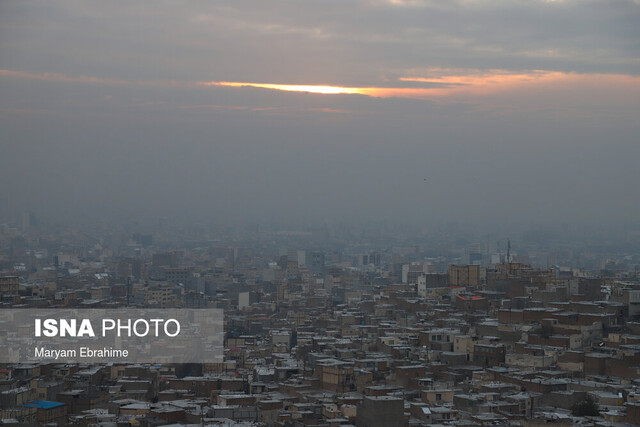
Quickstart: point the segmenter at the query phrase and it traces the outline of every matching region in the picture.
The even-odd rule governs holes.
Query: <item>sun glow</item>
[[[395,97],[425,97],[429,95],[435,95],[434,89],[428,88],[407,88],[369,87],[349,87],[333,86],[311,85],[297,85],[244,82],[222,82],[203,82],[199,84],[210,86],[245,87],[263,88],[268,89],[318,94],[356,94],[374,97],[384,98]]]
[[[379,87],[351,87],[316,85],[303,85],[221,81],[201,82],[197,84],[208,86],[249,87],[317,94],[356,94],[379,98],[445,99],[462,99],[470,97],[481,97],[502,92],[523,91],[535,91],[552,87],[568,87],[574,85],[590,85],[607,81],[615,85],[622,84],[637,91],[640,78],[634,76],[616,75],[585,75],[553,71],[535,70],[524,72],[511,72],[504,70],[489,70],[485,71],[469,70],[427,69],[429,70],[410,70],[409,75],[397,78],[396,83],[411,83],[411,86]]]
[[[131,86],[198,87],[207,86],[214,87],[259,88],[271,90],[327,95],[354,94],[378,98],[394,98],[462,101],[505,93],[537,93],[541,91],[578,91],[582,93],[596,93],[607,94],[607,90],[624,94],[624,99],[636,100],[640,89],[640,77],[631,75],[601,74],[582,74],[543,70],[530,70],[515,72],[497,69],[490,70],[426,68],[405,70],[405,74],[384,82],[393,81],[392,85],[374,87],[370,86],[356,87],[324,85],[308,85],[222,81],[186,81],[152,80],[132,81],[86,76],[75,76],[52,73],[32,73],[0,69],[0,78],[16,78],[51,82]]]
[[[323,94],[354,94],[361,93],[362,88],[354,88],[334,86],[308,85],[297,85],[279,84],[259,83],[237,82],[205,82],[203,85],[240,87],[251,87],[289,91]]]
[[[544,82],[548,83],[569,76],[558,72],[532,71],[527,73],[511,73],[500,70],[492,70],[488,72],[461,74],[450,73],[450,70],[429,70],[435,74],[431,77],[415,76],[400,77],[396,81],[428,85],[429,87],[347,87],[337,86],[279,84],[267,83],[239,82],[219,81],[203,82],[199,84],[210,86],[249,87],[318,94],[357,94],[374,97],[383,98],[395,97],[424,99],[460,95],[483,95],[528,85]]]

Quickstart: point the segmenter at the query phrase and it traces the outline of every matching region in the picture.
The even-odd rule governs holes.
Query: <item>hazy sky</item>
[[[57,217],[74,214],[127,218],[165,216],[223,221],[248,220],[284,221],[391,220],[535,221],[638,222],[640,171],[640,1],[547,0],[235,1],[226,2],[0,1],[0,197],[14,211],[32,210],[41,215]]]

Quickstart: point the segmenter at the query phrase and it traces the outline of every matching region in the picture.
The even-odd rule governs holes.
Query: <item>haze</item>
[[[640,1],[482,1],[391,1],[77,2],[0,2],[0,196],[6,213],[28,211],[55,218],[197,218],[223,222],[279,220],[299,222],[392,220],[402,222],[458,220],[494,223],[504,221],[638,223],[640,167]]]

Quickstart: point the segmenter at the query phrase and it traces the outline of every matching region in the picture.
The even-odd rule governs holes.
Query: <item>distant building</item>
[[[238,309],[241,310],[245,308],[252,306],[250,305],[260,301],[260,294],[250,291],[244,292],[238,292]]]
[[[0,278],[0,296],[14,295],[18,295],[19,289],[19,280],[18,276],[5,276]]]
[[[505,358],[506,350],[504,344],[483,344],[478,343],[474,344],[473,361],[476,365],[487,367],[497,366],[505,362]]]
[[[406,283],[417,284],[419,277],[427,273],[432,273],[432,265],[421,262],[412,262],[414,263],[402,265],[402,283]]]
[[[322,275],[324,274],[325,262],[325,256],[323,252],[317,252],[311,252],[308,261],[306,259],[307,267],[313,274]]]
[[[153,267],[159,267],[163,266],[170,267],[178,267],[178,254],[175,252],[168,252],[166,253],[157,253],[152,255],[152,261]]]
[[[133,258],[127,258],[119,261],[116,267],[116,277],[119,279],[123,279],[131,276],[135,278],[136,280],[140,280],[143,276],[143,264],[141,259]]]
[[[389,396],[365,396],[362,401],[357,410],[356,427],[401,427],[405,426],[404,413],[404,401],[402,398]]]
[[[62,423],[66,420],[67,406],[63,403],[39,400],[35,400],[24,404],[23,406],[37,409],[37,420],[39,424],[54,423]]]
[[[450,265],[448,270],[449,276],[449,283],[452,285],[459,285],[480,286],[480,265],[466,265],[464,266]]]

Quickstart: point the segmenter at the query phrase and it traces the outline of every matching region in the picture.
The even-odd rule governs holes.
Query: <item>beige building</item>
[[[19,278],[16,276],[7,276],[3,277],[0,277],[0,296],[11,295],[18,295],[19,287]]]
[[[475,286],[480,286],[480,265],[468,265],[462,266],[450,265],[448,270],[449,276],[449,284],[451,285],[462,286],[466,285]]]

